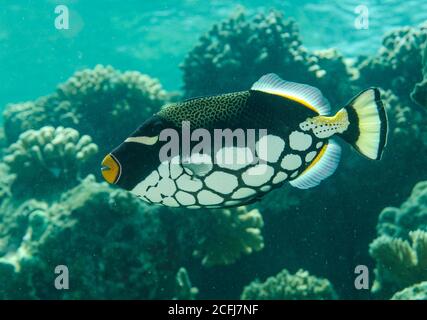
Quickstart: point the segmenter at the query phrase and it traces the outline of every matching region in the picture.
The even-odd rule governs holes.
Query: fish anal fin
[[[324,145],[320,152],[310,165],[306,168],[304,172],[295,179],[290,181],[291,185],[300,189],[308,189],[316,186],[320,184],[323,180],[327,178],[333,174],[337,168],[340,160],[341,154],[341,147],[334,141],[330,139],[329,143]]]

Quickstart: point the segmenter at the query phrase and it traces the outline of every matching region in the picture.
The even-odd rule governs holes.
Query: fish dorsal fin
[[[338,143],[331,139],[328,144],[325,144],[318,155],[304,172],[295,179],[290,181],[291,185],[300,189],[308,189],[316,186],[320,184],[323,180],[327,178],[333,174],[337,168],[340,160],[341,154],[341,148]]]
[[[259,80],[252,85],[251,90],[259,91],[284,97],[300,103],[316,112],[320,115],[329,115],[330,111],[330,105],[327,99],[322,94],[320,90],[312,86],[283,80],[278,75],[271,73],[261,77]]]

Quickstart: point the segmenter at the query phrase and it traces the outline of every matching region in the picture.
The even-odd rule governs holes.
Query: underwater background
[[[356,1],[225,1],[178,0],[160,1],[4,1],[0,5],[0,188],[0,299],[398,299],[427,299],[427,1]],[[260,202],[250,206],[223,210],[186,210],[146,205],[129,193],[102,182],[99,166],[104,154],[123,141],[137,126],[167,103],[190,97],[248,89],[261,75],[274,72],[284,79],[309,84],[321,89],[336,111],[361,90],[370,86],[380,87],[388,115],[390,129],[383,159],[378,162],[368,161],[346,146],[337,172],[318,187],[308,190],[300,190],[287,186],[272,192]],[[68,266],[70,290],[57,290],[54,285],[57,265]],[[69,29],[56,29],[56,5],[65,5],[69,10]],[[369,271],[369,288],[356,289],[356,266],[366,266]]]

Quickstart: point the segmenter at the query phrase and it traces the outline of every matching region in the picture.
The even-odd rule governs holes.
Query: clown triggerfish
[[[341,149],[334,137],[340,137],[369,159],[379,160],[386,144],[387,132],[387,118],[378,88],[365,89],[334,115],[330,117],[330,105],[320,91],[312,86],[285,81],[273,73],[262,77],[247,91],[197,98],[167,105],[141,125],[131,136],[104,158],[102,165],[102,174],[105,180],[130,191],[138,197],[149,203],[175,207],[198,208],[219,208],[237,206],[255,202],[272,190],[280,187],[287,181],[294,187],[305,189],[315,186],[335,172],[340,159]]]

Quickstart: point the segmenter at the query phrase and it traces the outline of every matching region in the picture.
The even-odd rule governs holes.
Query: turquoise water
[[[158,77],[167,90],[179,90],[182,85],[181,74],[178,67],[199,36],[208,31],[212,24],[229,16],[234,8],[240,5],[246,7],[249,14],[274,8],[297,20],[304,43],[309,49],[336,47],[349,56],[371,54],[378,50],[383,33],[398,26],[419,24],[426,19],[427,4],[422,1],[363,1],[369,7],[370,25],[369,30],[358,30],[354,29],[355,9],[360,1],[287,1],[275,0],[266,5],[264,1],[198,1],[194,0],[149,2],[132,0],[118,2],[113,0],[103,1],[33,1],[29,0],[13,1],[4,0],[0,16],[1,82],[0,105],[13,101],[21,101],[49,93],[57,83],[66,79],[76,70],[93,66],[98,63],[111,65],[122,70],[136,70]],[[70,4],[72,30],[60,32],[53,27],[55,3]]]
[[[0,5],[0,236],[0,299],[384,299],[427,299],[426,249],[427,245],[427,116],[427,2],[422,0],[310,1],[273,1],[177,0],[162,1],[4,0]],[[259,201],[240,208],[200,209],[173,208],[146,204],[126,190],[105,183],[99,166],[104,157],[164,105],[192,97],[246,90],[263,75],[273,71],[286,80],[313,85],[330,100],[334,114],[361,90],[377,87],[388,116],[388,140],[381,161],[371,161],[357,153],[363,150],[350,139],[338,139],[343,150],[337,171],[315,188],[304,190],[285,185],[269,193]],[[55,28],[56,5],[65,5],[69,11],[69,30]],[[358,131],[380,130],[370,126],[379,121],[376,117]],[[133,159],[148,163],[152,155],[136,154]],[[365,12],[365,28],[357,27],[362,14],[356,8]],[[56,283],[63,270],[64,265],[70,277]],[[241,118],[264,119],[266,112]],[[370,145],[379,146],[382,140],[376,135]]]

